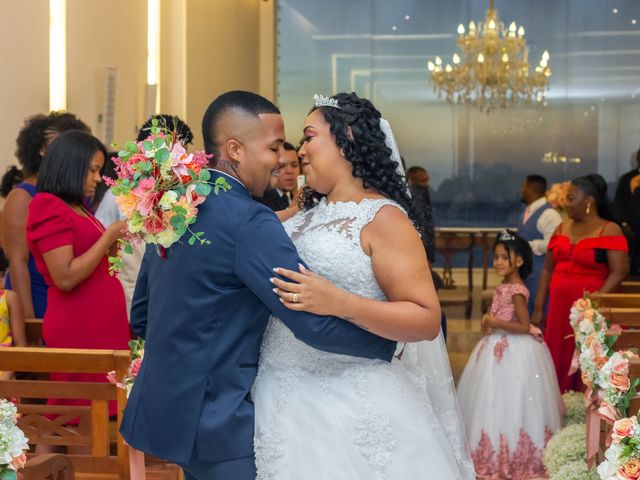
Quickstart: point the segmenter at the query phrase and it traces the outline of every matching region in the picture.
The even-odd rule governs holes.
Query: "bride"
[[[343,92],[330,98],[318,96],[304,126],[304,142],[299,152],[309,187],[302,196],[304,208],[283,224],[310,270],[301,266],[300,273],[277,268],[274,291],[288,308],[338,316],[385,338],[400,342],[392,363],[318,351],[296,339],[283,323],[272,316],[263,341],[259,369],[253,392],[256,413],[255,448],[258,479],[345,479],[475,479],[458,411],[450,369],[439,327],[440,309],[420,237],[411,220],[416,220],[392,132],[370,101]]]

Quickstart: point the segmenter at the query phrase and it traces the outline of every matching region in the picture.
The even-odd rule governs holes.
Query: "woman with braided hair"
[[[369,100],[345,92],[331,97],[315,96],[315,104],[304,123],[304,141],[299,151],[308,186],[301,197],[300,211],[283,223],[308,268],[301,266],[299,273],[276,267],[277,278],[271,278],[275,292],[287,308],[340,317],[380,336],[399,343],[392,363],[318,351],[299,341],[279,319],[272,317],[265,333],[259,369],[253,393],[256,410],[255,445],[258,479],[403,479],[408,478],[475,479],[458,410],[451,373],[440,329],[440,309],[417,225],[422,225],[413,209],[399,155],[391,129]]]

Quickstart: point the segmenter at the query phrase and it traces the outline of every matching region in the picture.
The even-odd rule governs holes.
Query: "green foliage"
[[[1,465],[0,468],[0,480],[16,480],[17,478],[17,473],[15,470],[11,469],[6,465]]]
[[[168,160],[170,156],[170,152],[168,148],[164,147],[158,149],[155,153],[154,158],[157,162],[162,163]]]

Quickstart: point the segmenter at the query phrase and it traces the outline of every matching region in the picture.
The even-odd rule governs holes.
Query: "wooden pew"
[[[74,480],[74,470],[72,462],[67,455],[57,454],[43,454],[30,459],[24,469],[20,471],[22,480]]]
[[[108,401],[117,400],[117,427],[121,423],[126,397],[125,391],[109,383],[73,382],[58,382],[42,380],[9,380],[0,382],[0,397],[55,398],[82,399],[90,400],[90,406],[60,406],[37,404],[18,404],[18,410],[21,415],[19,425],[28,437],[33,452],[36,445],[60,446],[72,450],[84,449],[87,453],[67,453],[74,466],[76,480],[103,479],[119,479],[126,480],[130,479],[129,451],[119,434],[110,439],[110,424],[108,412]],[[130,358],[130,351],[38,348],[0,348],[0,369],[22,372],[37,372],[96,373],[105,375],[114,369],[118,379],[126,374]],[[147,480],[180,479],[180,470],[174,465],[165,464],[147,471]],[[80,426],[66,425],[73,418],[80,418]],[[111,444],[116,444],[115,455],[111,453]],[[47,414],[59,415],[55,418],[47,418]]]
[[[613,348],[617,350],[640,348],[640,308],[612,308],[607,307],[599,309],[608,322],[619,325],[623,328],[623,332],[618,338]]]
[[[631,293],[640,294],[640,281],[630,280],[626,280],[624,281],[623,281],[620,287],[617,292],[618,293]]]
[[[640,308],[640,294],[622,293],[609,293],[605,294],[594,294],[591,296],[592,300],[596,302],[599,307],[622,308]]]

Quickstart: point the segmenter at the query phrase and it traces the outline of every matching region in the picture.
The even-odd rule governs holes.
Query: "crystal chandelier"
[[[513,22],[507,27],[499,21],[493,0],[490,0],[490,6],[486,14],[485,23],[470,21],[467,34],[464,25],[459,24],[457,44],[462,53],[453,55],[451,64],[443,65],[442,59],[437,55],[433,61],[428,61],[428,68],[434,88],[440,98],[445,95],[449,102],[467,103],[476,106],[482,111],[489,111],[514,105],[520,102],[533,103],[542,103],[551,73],[548,51],[544,51],[540,62],[531,75],[529,71],[528,51],[524,37],[524,28]]]

